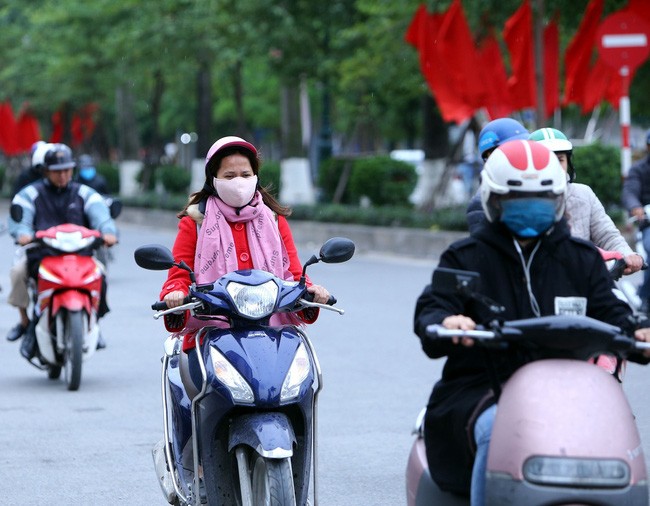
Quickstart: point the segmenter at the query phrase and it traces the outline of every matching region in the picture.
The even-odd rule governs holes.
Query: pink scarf
[[[194,267],[197,284],[210,283],[227,273],[238,269],[238,261],[230,223],[245,223],[249,248],[254,268],[269,272],[284,280],[294,280],[293,275],[289,269],[289,258],[278,228],[275,215],[263,202],[260,193],[256,193],[250,204],[241,209],[238,215],[235,209],[213,195],[208,198],[203,222],[198,233]],[[301,319],[290,313],[272,316],[271,324],[299,324]]]

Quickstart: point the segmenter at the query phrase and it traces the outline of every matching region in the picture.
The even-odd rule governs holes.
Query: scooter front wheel
[[[270,459],[257,455],[254,461],[254,465],[252,469],[252,486],[253,504],[257,505],[272,506],[296,506],[295,492],[290,459]]]
[[[69,391],[74,391],[78,389],[80,385],[83,354],[83,343],[84,339],[83,328],[83,317],[82,313],[78,311],[68,312],[64,324],[64,362],[65,380]]]

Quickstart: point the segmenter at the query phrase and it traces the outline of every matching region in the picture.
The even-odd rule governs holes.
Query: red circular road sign
[[[608,16],[601,24],[597,33],[598,48],[600,56],[605,63],[617,69],[628,68],[631,72],[644,62],[650,53],[650,27],[637,15],[627,12],[620,12]]]

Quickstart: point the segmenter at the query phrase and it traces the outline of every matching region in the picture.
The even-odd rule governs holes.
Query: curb
[[[294,220],[289,220],[295,243],[302,246],[317,247],[331,237],[340,236],[346,237],[354,241],[357,253],[380,253],[420,259],[437,259],[448,246],[457,240],[467,236],[467,232],[437,231],[391,227],[376,227],[360,225],[328,223]],[[125,207],[117,221],[119,227],[120,221],[143,226],[152,226],[173,229],[177,228],[178,220],[174,211]]]

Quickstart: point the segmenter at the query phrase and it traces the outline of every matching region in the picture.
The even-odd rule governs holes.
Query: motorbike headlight
[[[306,348],[302,342],[297,349],[294,358],[283,383],[281,391],[281,401],[285,401],[290,400],[298,396],[302,384],[308,376],[310,369],[310,361]]]
[[[524,477],[530,482],[542,485],[573,486],[590,488],[597,487],[624,487],[629,485],[630,479],[630,470],[626,462],[616,459],[602,459],[568,458],[535,456],[530,458],[524,463],[523,472]]]
[[[227,287],[227,291],[233,300],[238,311],[243,315],[252,318],[257,319],[265,317],[272,313],[276,303],[278,292],[278,285],[270,280],[260,285],[247,285],[235,282],[228,283]]]
[[[210,355],[215,375],[219,381],[228,388],[234,400],[239,402],[252,404],[254,401],[254,395],[252,390],[246,381],[229,361],[214,347],[210,347]]]

